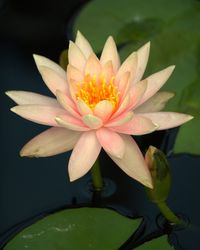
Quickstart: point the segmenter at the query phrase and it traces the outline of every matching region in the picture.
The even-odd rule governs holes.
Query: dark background
[[[76,191],[76,183],[71,185],[74,189],[69,192],[69,186],[67,172],[67,161],[69,153],[53,157],[36,159],[20,158],[19,151],[26,142],[46,128],[37,124],[32,123],[17,116],[8,109],[16,105],[3,93],[7,90],[25,90],[40,93],[47,95],[51,95],[42,80],[37,70],[32,57],[33,53],[41,54],[57,62],[61,51],[67,48],[69,36],[72,40],[71,28],[72,20],[74,16],[87,1],[81,0],[72,1],[64,0],[51,1],[47,0],[22,1],[15,0],[0,1],[0,78],[1,126],[0,134],[1,132],[0,189],[0,235],[2,235],[13,226],[27,219],[44,211],[58,207],[70,201]]]

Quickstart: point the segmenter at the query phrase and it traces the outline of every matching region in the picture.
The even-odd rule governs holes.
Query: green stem
[[[98,159],[97,159],[93,166],[91,170],[92,180],[93,186],[96,192],[97,191],[101,191],[103,188],[103,181],[100,168],[100,163]]]
[[[183,223],[173,212],[167,205],[165,201],[163,202],[156,203],[156,204],[160,210],[161,212],[168,221],[175,224],[181,224]]]

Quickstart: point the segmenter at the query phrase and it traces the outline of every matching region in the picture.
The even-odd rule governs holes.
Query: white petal
[[[122,139],[124,140],[125,146],[125,151],[124,155],[122,159],[115,157],[109,154],[109,155],[116,164],[128,175],[139,182],[148,187],[152,188],[152,182],[150,173],[148,168],[140,151],[137,145],[131,136],[125,135],[121,135]]]
[[[113,119],[108,121],[108,123],[104,126],[107,127],[111,127],[120,126],[128,122],[132,119],[133,115],[134,115],[133,112],[126,112],[128,113],[124,113]]]
[[[56,107],[60,107],[60,106],[56,99],[51,97],[46,96],[32,92],[24,91],[7,91],[6,94],[8,96],[19,105],[36,104],[40,105],[44,105]]]
[[[170,66],[165,69],[154,74],[145,79],[146,81],[147,79],[147,89],[144,95],[139,104],[141,105],[143,103],[148,99],[154,95],[164,84],[168,79],[172,73],[175,67],[176,66]]]
[[[76,68],[80,71],[83,72],[85,66],[86,60],[86,59],[84,55],[80,49],[76,44],[71,41],[70,41],[68,53],[68,57],[69,63],[70,64]]]
[[[154,113],[144,113],[141,115],[148,118],[153,121],[152,122],[158,126],[158,129],[156,130],[162,130],[171,128],[179,126],[193,119],[193,116],[191,116],[186,114],[171,112],[156,112]]]
[[[76,38],[75,43],[80,49],[86,58],[88,58],[91,54],[92,52],[93,54],[93,50],[90,44],[86,38],[84,37],[80,31],[78,31],[77,34]]]
[[[39,69],[42,77],[47,86],[54,95],[56,95],[56,91],[59,90],[63,92],[68,95],[69,93],[67,80],[62,78],[61,76],[51,69],[45,66],[39,66]]]
[[[137,51],[137,56],[138,60],[136,73],[134,79],[133,84],[136,83],[141,80],[142,77],[145,71],[149,56],[150,46],[150,42],[148,42]]]
[[[163,91],[162,92],[158,92],[145,102],[141,105],[135,109],[134,108],[134,113],[141,113],[156,112],[160,111],[164,108],[166,104],[175,94],[171,92]]]
[[[84,132],[75,146],[70,158],[68,166],[70,181],[73,181],[81,177],[87,173],[92,167],[96,160],[100,152],[101,148],[101,146],[97,140],[95,132],[91,131],[87,132]]]
[[[40,72],[40,66],[44,66],[49,68],[56,72],[59,76],[65,80],[66,80],[66,73],[58,64],[47,58],[39,55],[34,54],[33,56],[37,67]]]
[[[12,108],[11,107],[11,111],[22,117],[26,119],[34,122],[40,124],[54,126],[58,126],[58,125],[55,120],[56,116],[65,114],[67,112],[63,109],[50,106],[40,105],[19,105],[21,106],[16,106]]]
[[[119,68],[120,64],[120,60],[116,46],[115,42],[113,38],[114,37],[109,36],[104,46],[101,56],[100,60],[101,64],[101,65],[105,65],[108,61],[112,61],[112,63],[115,73]]]
[[[22,148],[20,152],[20,156],[39,157],[46,157],[56,155],[62,153],[63,153],[72,149],[78,140],[80,136],[80,133],[65,129],[66,128],[59,128],[53,127],[47,130],[46,130],[35,137],[31,140]]]
[[[101,128],[96,131],[97,139],[98,137],[99,142],[106,152],[118,158],[122,158],[124,154],[125,149],[125,145],[123,140],[120,135],[110,130],[105,128]]]

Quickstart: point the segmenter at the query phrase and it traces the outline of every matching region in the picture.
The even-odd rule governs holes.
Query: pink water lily
[[[49,97],[27,91],[8,91],[7,95],[17,103],[11,110],[20,116],[31,121],[51,127],[31,140],[21,149],[20,156],[46,157],[65,152],[73,149],[68,166],[69,177],[72,182],[84,175],[91,169],[99,154],[102,147],[116,164],[128,175],[148,187],[152,187],[152,181],[149,171],[142,154],[134,140],[130,135],[143,135],[158,130],[166,129],[178,126],[193,118],[189,115],[171,112],[160,112],[167,101],[174,95],[168,92],[158,92],[174,70],[174,66],[170,66],[161,71],[153,74],[145,79],[141,80],[146,67],[149,55],[150,43],[148,43],[132,54],[121,64],[115,43],[112,37],[108,37],[99,60],[95,54],[91,46],[84,36],[78,31],[75,42],[70,42],[68,54],[69,63],[66,71],[54,62],[42,56],[34,55],[37,67],[45,83],[56,98]]]

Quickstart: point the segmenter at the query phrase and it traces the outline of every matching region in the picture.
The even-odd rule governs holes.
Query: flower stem
[[[103,188],[103,181],[100,168],[100,163],[98,159],[97,159],[93,166],[91,170],[92,179],[92,183],[95,191],[101,191]]]
[[[161,202],[156,203],[156,204],[160,210],[161,212],[168,221],[174,224],[181,224],[183,223],[182,220],[179,219],[172,211],[167,205],[165,201]]]

